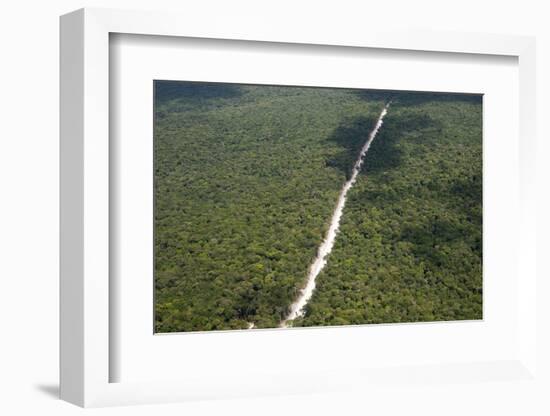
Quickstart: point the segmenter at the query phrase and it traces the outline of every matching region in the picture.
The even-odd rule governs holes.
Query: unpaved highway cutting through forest
[[[347,193],[353,186],[361,170],[365,156],[369,149],[372,142],[383,124],[383,120],[388,110],[390,103],[388,103],[381,112],[374,127],[363,146],[353,168],[352,174],[349,180],[345,182],[340,192],[338,200],[332,216],[329,229],[325,238],[318,249],[316,257],[310,267],[306,285],[300,292],[299,296],[291,306],[290,311],[286,318],[280,323],[280,327],[285,328],[289,326],[293,320],[304,315],[305,311],[305,307],[312,296],[316,286],[316,278],[325,266],[327,262],[326,258],[332,250],[337,234],[346,200]]]

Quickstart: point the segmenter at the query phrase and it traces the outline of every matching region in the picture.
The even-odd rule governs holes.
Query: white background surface
[[[113,184],[116,183],[112,205],[116,220],[112,223],[117,236],[111,247],[118,261],[113,276],[118,295],[114,297],[119,319],[116,328],[116,371],[111,372],[111,380],[121,382],[156,381],[218,377],[222,374],[240,374],[240,378],[253,379],[265,374],[290,374],[297,370],[307,373],[340,369],[374,368],[449,363],[463,363],[517,359],[520,342],[517,329],[518,249],[507,240],[519,241],[512,225],[519,222],[518,185],[519,172],[517,123],[518,87],[517,59],[510,57],[437,56],[433,53],[326,48],[299,46],[264,45],[262,49],[256,44],[172,39],[168,45],[159,37],[117,35],[112,38],[111,61],[112,115],[117,127],[112,129]],[[426,323],[419,325],[378,325],[340,328],[215,332],[151,336],[153,323],[153,106],[153,79],[243,82],[266,84],[305,85],[483,93],[484,200],[484,320],[475,322]]]
[[[539,167],[540,213],[550,211],[548,192],[550,146],[547,139],[550,132],[545,120],[550,112],[549,88],[550,60],[550,31],[546,29],[548,13],[544,8],[545,2],[525,1],[518,2],[476,1],[446,2],[436,1],[334,2],[278,2],[142,1],[24,1],[3,3],[0,19],[2,61],[0,67],[2,86],[0,103],[3,147],[0,153],[0,174],[3,199],[0,204],[0,275],[2,286],[0,293],[0,311],[3,338],[0,343],[0,412],[7,415],[30,414],[71,415],[84,411],[57,400],[58,330],[58,15],[80,7],[89,6],[176,10],[204,15],[221,14],[230,19],[274,19],[284,25],[323,25],[336,31],[339,25],[366,25],[387,19],[403,25],[448,30],[538,35]],[[547,385],[534,390],[528,382],[520,386],[502,383],[440,385],[436,389],[439,395],[427,394],[425,388],[408,385],[400,390],[391,385],[374,396],[367,391],[353,396],[344,392],[319,395],[267,398],[92,410],[100,415],[183,414],[241,415],[320,414],[431,414],[462,415],[466,414],[533,415],[550,413]],[[539,274],[549,276],[547,236],[549,225],[547,218],[540,218]],[[539,307],[548,329],[549,303],[541,303]],[[538,359],[548,375],[548,353],[542,351]],[[544,348],[549,350],[549,332],[540,332]],[[548,283],[543,281],[538,292],[550,293]]]

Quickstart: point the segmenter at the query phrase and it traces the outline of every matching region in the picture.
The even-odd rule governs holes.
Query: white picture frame
[[[535,39],[528,37],[458,33],[405,32],[393,28],[330,32],[314,27],[308,31],[268,24],[233,27],[231,22],[221,20],[205,26],[202,20],[175,14],[99,9],[83,9],[61,17],[61,335],[61,399],[86,407],[190,400],[194,399],[332,391],[391,383],[399,383],[411,376],[408,369],[382,368],[365,372],[360,365],[354,371],[347,368],[332,370],[323,375],[297,372],[274,375],[250,382],[231,382],[233,376],[225,374],[218,380],[196,376],[176,381],[110,382],[110,366],[117,358],[110,349],[110,273],[109,244],[110,213],[109,98],[109,36],[114,33],[293,44],[420,51],[461,54],[503,55],[517,58],[519,67],[519,199],[518,238],[517,242],[518,268],[522,272],[517,294],[518,349],[515,355],[506,360],[456,364],[451,362],[416,369],[421,378],[433,379],[435,374],[478,384],[484,377],[472,377],[472,373],[499,372],[514,380],[537,379],[536,340],[535,200],[534,196],[535,154]]]

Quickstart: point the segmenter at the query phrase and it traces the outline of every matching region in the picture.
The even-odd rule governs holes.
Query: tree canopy
[[[155,331],[162,332],[245,329],[252,323],[258,328],[277,327],[306,281],[309,267],[326,232],[339,193],[362,146],[387,100],[393,100],[385,122],[366,157],[362,173],[349,193],[335,245],[326,266],[317,279],[317,288],[307,307],[305,317],[294,321],[294,326],[332,325],[481,318],[482,292],[481,260],[482,184],[481,100],[479,96],[337,89],[155,81],[154,161],[155,165]]]

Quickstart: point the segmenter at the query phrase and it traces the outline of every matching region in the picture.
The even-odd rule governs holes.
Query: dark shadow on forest
[[[398,145],[405,133],[430,128],[437,127],[437,123],[427,114],[414,111],[404,111],[396,115],[388,114],[382,127],[375,138],[366,156],[362,173],[373,174],[390,170],[400,165],[402,158],[402,151]],[[363,116],[344,121],[329,137],[328,140],[337,144],[342,150],[325,161],[327,166],[336,168],[343,172],[348,180],[351,177],[353,166],[363,145],[374,127],[376,122],[376,118]],[[421,135],[413,140],[423,140]]]
[[[451,192],[456,195],[460,196],[462,198],[467,199],[474,203],[478,204],[481,202],[482,194],[482,180],[481,175],[474,175],[469,177],[464,177],[456,180],[451,187]]]
[[[389,102],[394,93],[393,91],[379,90],[356,90],[355,95],[359,98],[368,102],[376,101],[380,101]]]
[[[434,266],[439,267],[444,266],[448,256],[439,248],[457,240],[463,239],[466,231],[462,225],[458,223],[454,223],[434,215],[426,223],[413,226],[404,227],[399,240],[413,243],[413,253],[415,257],[431,262]]]
[[[402,151],[399,147],[398,144],[402,137],[402,135],[396,130],[391,131],[383,126],[372,143],[370,148],[365,157],[363,168],[361,173],[364,174],[369,175],[387,171],[396,168],[401,164],[402,158]]]
[[[354,163],[357,158],[362,147],[376,122],[376,117],[371,117],[362,116],[346,120],[336,128],[332,134],[328,137],[328,141],[336,143],[341,149],[338,153],[326,160],[326,166],[336,168],[343,172],[348,180],[351,176]]]
[[[474,176],[457,179],[450,188],[451,195],[455,196],[460,209],[461,209],[469,222],[478,226],[482,226],[482,179],[481,175],[472,175]]]
[[[155,94],[155,102],[158,104],[163,104],[169,101],[176,100],[183,100],[200,101],[223,98],[234,98],[239,97],[244,93],[239,86],[231,84],[215,83],[190,82],[182,81],[165,81],[157,80],[154,82]]]
[[[375,138],[365,158],[364,167],[362,173],[369,175],[386,172],[401,165],[403,151],[399,145],[402,140],[409,140],[422,141],[424,136],[420,134],[416,136],[407,135],[407,133],[415,132],[419,132],[424,129],[437,127],[437,122],[427,114],[415,111],[403,111],[396,114],[388,113],[385,119],[382,127]]]
[[[417,104],[418,105],[430,102],[443,102],[456,101],[477,104],[482,104],[482,94],[452,93],[430,92],[402,91],[380,90],[359,90],[355,92],[358,97],[367,101],[371,101],[382,100],[386,102],[391,101],[393,105],[399,104],[410,105]]]

